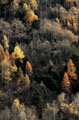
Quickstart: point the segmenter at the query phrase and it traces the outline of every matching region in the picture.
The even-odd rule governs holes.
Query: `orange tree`
[[[62,86],[63,90],[68,91],[70,90],[71,86],[74,82],[74,80],[78,80],[77,79],[76,69],[74,64],[72,60],[73,59],[69,59],[69,61],[67,65],[67,72],[65,72],[62,83]]]

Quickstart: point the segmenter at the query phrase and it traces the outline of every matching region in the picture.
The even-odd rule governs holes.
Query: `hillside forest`
[[[79,0],[0,0],[0,120],[79,120]]]

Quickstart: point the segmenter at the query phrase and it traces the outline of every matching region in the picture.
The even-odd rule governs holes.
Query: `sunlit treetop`
[[[30,0],[30,4],[32,8],[32,9],[37,10],[38,9],[38,5],[36,1],[37,0]]]
[[[35,11],[38,7],[38,5],[36,1],[37,0],[29,0],[28,3],[24,3],[23,5],[23,9],[26,11],[25,20],[27,20],[27,22],[31,23],[35,20],[38,20],[38,16],[34,13],[34,9]]]
[[[4,59],[5,53],[3,46],[0,44],[0,62]]]
[[[26,20],[30,23],[32,23],[34,20],[38,20],[38,16],[36,15],[35,14],[33,10],[28,10],[26,16]]]
[[[74,64],[71,58],[68,63],[67,68],[68,69],[67,72],[70,77],[75,80],[77,79],[77,76],[75,72],[76,72],[76,69]]]
[[[27,5],[27,3],[24,3],[23,8],[24,6],[25,10],[30,9],[37,10],[38,9],[38,5],[36,1],[37,0],[29,0]]]
[[[24,10],[26,11],[30,9],[30,5],[27,5],[27,3],[24,3],[23,6]]]
[[[20,104],[19,99],[15,99],[13,103],[13,105],[12,107],[16,108],[14,107],[18,108]]]
[[[9,41],[6,35],[3,36],[4,41],[4,45],[5,49],[9,49]]]
[[[23,52],[19,46],[17,44],[14,49],[14,53],[13,51],[12,55],[15,59],[19,59],[17,58],[22,59],[25,57]]]

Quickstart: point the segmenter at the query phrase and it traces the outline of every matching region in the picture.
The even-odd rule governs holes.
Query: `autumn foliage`
[[[0,63],[4,58],[5,54],[3,46],[0,44]]]
[[[72,81],[77,79],[77,76],[75,72],[76,70],[75,66],[72,60],[70,59],[67,65],[67,72],[65,72],[62,83],[62,86],[63,90],[69,91],[70,86],[71,88],[71,83],[74,82]]]
[[[35,14],[33,10],[28,10],[26,15],[25,18],[29,23],[31,23],[35,20],[38,20],[38,16],[36,15]]]
[[[70,59],[67,66],[67,72],[71,80],[76,80],[77,78],[77,76],[75,72],[76,70],[75,66],[72,60]]]
[[[27,60],[25,68],[26,74],[27,72],[32,73],[32,67],[30,62],[28,61]]]
[[[7,57],[10,62],[11,58],[11,57],[8,50],[6,50],[5,53],[5,57]]]
[[[6,35],[3,36],[4,44],[5,49],[9,49],[9,41]]]
[[[29,3],[30,4],[24,3],[23,6],[24,11],[26,11],[25,18],[24,16],[25,20],[26,21],[31,24],[34,20],[38,20],[38,16],[35,14],[34,9],[35,11],[38,7],[38,5],[36,1],[37,0],[30,0]]]
[[[62,88],[67,91],[69,91],[70,85],[71,84],[67,73],[66,71],[64,74],[64,76],[62,84]]]
[[[37,0],[30,0],[30,4],[32,8],[32,9],[37,10],[38,9],[38,5],[36,1]]]
[[[14,53],[13,51],[12,55],[15,59],[19,59],[17,58],[21,59],[25,57],[23,52],[19,46],[17,44],[14,49]]]

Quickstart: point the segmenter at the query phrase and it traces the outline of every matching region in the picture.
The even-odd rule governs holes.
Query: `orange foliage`
[[[32,67],[29,61],[27,61],[26,64],[25,71],[28,72],[32,73]]]
[[[76,70],[75,66],[72,60],[70,59],[67,66],[67,72],[65,72],[64,77],[62,83],[62,88],[67,91],[69,91],[71,84],[72,81],[77,79],[77,76],[75,72]]]
[[[76,70],[75,66],[72,60],[70,59],[67,66],[67,72],[71,80],[76,80],[77,78],[77,76],[75,72]]]
[[[71,85],[67,72],[65,72],[63,80],[62,85],[63,90],[69,91],[70,87],[70,83]]]
[[[38,16],[36,15],[35,14],[33,10],[28,10],[25,18],[26,18],[29,23],[31,23],[35,20],[38,20]]]

